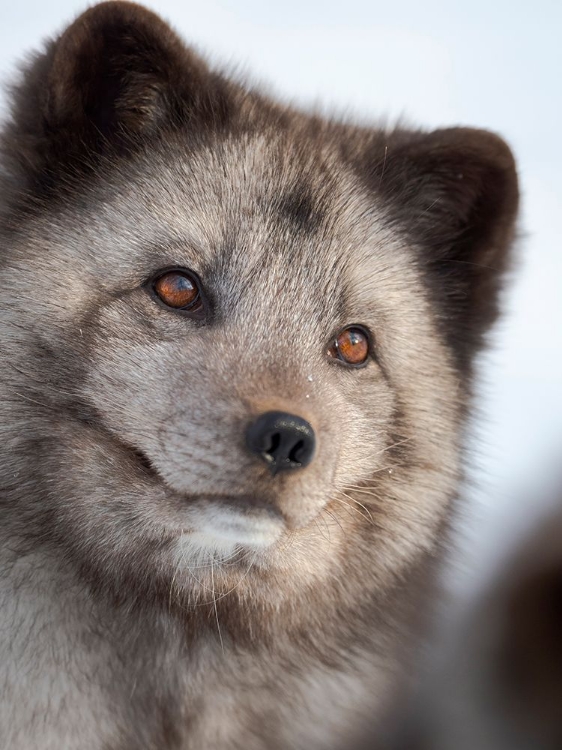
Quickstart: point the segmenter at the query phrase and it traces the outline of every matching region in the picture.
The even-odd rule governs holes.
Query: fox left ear
[[[112,141],[117,138],[134,137],[155,131],[166,119],[183,116],[207,82],[208,72],[204,63],[188,50],[170,27],[158,16],[147,9],[134,3],[113,0],[96,5],[85,12],[68,27],[56,43],[47,80],[48,100],[45,110],[47,122],[52,128],[64,128],[70,136],[75,129],[88,139],[91,148],[97,138],[101,148],[104,140]]]
[[[377,143],[370,157],[369,182],[386,204],[396,225],[419,250],[419,263],[439,304],[440,322],[463,367],[469,367],[473,354],[481,346],[483,334],[498,315],[498,298],[502,277],[509,263],[509,250],[514,236],[518,202],[518,184],[514,158],[509,148],[501,138],[487,131],[454,127],[429,133],[396,131]]]
[[[186,147],[204,132],[222,127],[230,116],[233,86],[229,87],[221,77],[212,73],[204,62],[186,46],[170,27],[157,15],[136,3],[112,0],[92,6],[80,16],[32,62],[13,91],[12,119],[5,130],[0,145],[13,172],[24,177],[24,194],[44,193],[94,169],[102,161],[130,153],[161,133],[172,128],[183,127]]]

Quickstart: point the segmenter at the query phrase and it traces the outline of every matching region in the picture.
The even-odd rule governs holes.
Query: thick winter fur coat
[[[464,421],[470,404],[472,361],[497,313],[497,295],[509,255],[517,207],[517,179],[511,152],[499,136],[462,127],[429,132],[358,127],[289,109],[210,70],[158,16],[133,3],[109,2],[90,8],[28,65],[12,92],[12,111],[1,137],[0,210],[1,282],[0,329],[0,735],[9,750],[231,750],[339,748],[363,722],[384,715],[403,682],[432,595],[435,561],[439,559],[458,490]]]

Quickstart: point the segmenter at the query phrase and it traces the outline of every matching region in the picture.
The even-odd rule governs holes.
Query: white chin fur
[[[190,514],[189,529],[182,533],[177,544],[178,561],[183,565],[202,564],[211,560],[219,563],[241,549],[256,552],[263,550],[277,542],[283,531],[284,525],[282,520],[263,514],[254,513],[248,516],[235,510],[211,504]]]

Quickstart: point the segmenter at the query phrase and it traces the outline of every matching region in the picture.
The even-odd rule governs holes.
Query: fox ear
[[[426,133],[398,131],[376,145],[377,155],[371,155],[369,179],[372,187],[383,197],[396,224],[419,249],[420,264],[439,303],[440,322],[462,366],[468,366],[476,349],[481,345],[483,334],[497,316],[499,291],[503,273],[509,265],[509,249],[514,236],[518,201],[517,176],[512,152],[501,138],[487,131],[455,128]]]
[[[64,127],[69,134],[78,128],[96,141],[140,135],[153,131],[170,118],[182,119],[192,110],[210,76],[204,63],[188,50],[168,25],[152,12],[136,4],[127,2],[104,2],[86,11],[66,30],[56,44],[52,65],[48,79],[49,96],[46,116],[51,127]]]
[[[69,173],[75,174],[92,165],[96,155],[120,153],[132,149],[165,127],[188,123],[196,129],[203,117],[216,128],[226,115],[226,96],[222,80],[210,73],[204,63],[186,48],[169,26],[153,13],[135,3],[123,2],[105,2],[88,9],[70,26],[24,74],[22,85],[13,92],[14,104],[13,122],[8,135],[12,152],[19,153],[20,165],[35,166],[37,179],[55,178],[62,168],[70,166]]]

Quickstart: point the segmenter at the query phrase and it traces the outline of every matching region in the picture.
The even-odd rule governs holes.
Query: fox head
[[[463,127],[436,131],[366,128],[289,109],[210,70],[160,18],[134,3],[106,2],[87,10],[27,68],[13,91],[12,118],[3,132],[1,400],[5,436],[0,464],[12,538],[47,546],[96,589],[121,599],[180,608],[214,599],[219,607],[242,607],[250,628],[254,612],[309,611],[315,622],[333,622],[344,604],[378,600],[435,550],[457,488],[463,420],[469,403],[472,361],[497,313],[498,290],[508,261],[517,207],[517,180],[512,154],[499,136]]]

